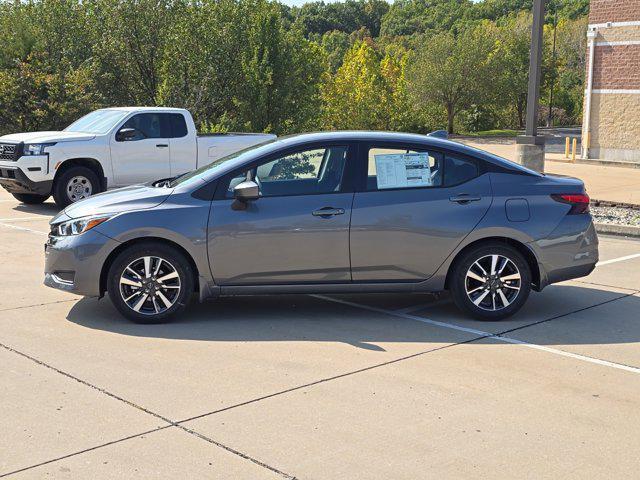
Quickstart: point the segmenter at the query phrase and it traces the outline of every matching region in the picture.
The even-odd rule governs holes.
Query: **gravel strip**
[[[595,206],[591,205],[590,209],[595,222],[598,223],[618,225],[640,226],[640,210],[627,208],[615,207]]]

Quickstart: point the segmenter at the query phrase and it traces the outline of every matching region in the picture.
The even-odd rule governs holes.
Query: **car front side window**
[[[310,149],[288,154],[266,161],[251,169],[238,172],[230,181],[226,196],[228,198],[233,197],[233,190],[240,182],[251,179],[260,185],[261,196],[265,197],[274,196],[289,196],[338,192],[341,188],[347,153],[347,146],[331,146]]]

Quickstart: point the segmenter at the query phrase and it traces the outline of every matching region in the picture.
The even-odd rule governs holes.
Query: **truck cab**
[[[273,139],[275,135],[261,134],[217,134],[198,137],[193,118],[188,110],[175,108],[147,107],[123,107],[96,110],[81,118],[60,132],[53,131],[11,134],[0,137],[0,184],[18,200],[27,203],[42,203],[52,195],[57,204],[62,207],[108,189],[178,176],[236,151]]]

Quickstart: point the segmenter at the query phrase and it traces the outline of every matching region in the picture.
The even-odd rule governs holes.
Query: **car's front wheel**
[[[189,262],[179,250],[161,243],[150,242],[131,246],[119,254],[110,267],[107,288],[111,300],[122,315],[135,322],[147,324],[167,322],[187,306],[194,290],[193,270]]]
[[[514,314],[521,308],[528,298],[531,288],[531,270],[525,258],[518,250],[507,244],[496,242],[479,245],[466,252],[456,261],[449,281],[453,300],[460,309],[481,320],[501,320]]]

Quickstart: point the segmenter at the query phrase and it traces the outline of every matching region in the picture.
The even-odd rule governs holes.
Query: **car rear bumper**
[[[45,259],[44,284],[50,287],[86,296],[97,296],[101,295],[100,285],[102,268],[109,255],[120,243],[94,230],[91,230],[80,235],[64,237],[50,237],[45,245]]]
[[[553,232],[545,238],[530,244],[538,259],[540,274],[540,281],[539,290],[550,284],[581,277],[589,275],[594,269],[599,259],[598,244],[598,239],[591,216],[587,215],[567,215]]]

